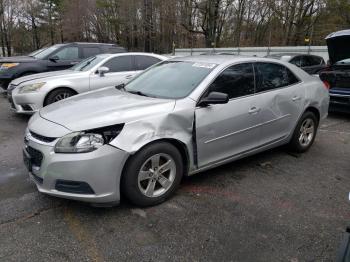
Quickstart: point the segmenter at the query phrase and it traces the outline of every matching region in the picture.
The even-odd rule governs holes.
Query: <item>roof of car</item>
[[[197,55],[193,56],[177,57],[170,60],[177,61],[188,61],[195,62],[212,63],[219,64],[232,61],[252,60],[256,59],[258,57],[249,56],[245,56],[219,55]]]

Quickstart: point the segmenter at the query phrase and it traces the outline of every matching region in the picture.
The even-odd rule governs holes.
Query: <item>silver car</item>
[[[309,75],[292,64],[265,58],[248,58],[228,56],[194,56],[183,58],[175,58],[155,65],[136,77],[125,86],[117,88],[107,88],[72,97],[43,108],[31,118],[25,136],[24,160],[39,191],[55,196],[96,203],[119,203],[121,190],[129,200],[138,205],[143,206],[158,204],[173,194],[183,176],[191,175],[237,159],[288,143],[294,151],[301,152],[308,150],[314,141],[319,124],[327,115],[329,100],[328,91],[320,80]]]
[[[166,57],[154,54],[146,53],[119,53],[117,54],[103,54],[94,56],[87,59],[67,70],[42,73],[21,77],[11,82],[7,91],[8,96],[12,109],[18,113],[32,114],[37,111],[42,107],[77,94],[109,86],[122,84],[128,81],[137,74],[154,64],[167,59]]]

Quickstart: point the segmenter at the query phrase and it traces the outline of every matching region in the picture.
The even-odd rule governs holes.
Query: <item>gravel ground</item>
[[[334,261],[343,231],[350,222],[348,194],[350,190],[350,115],[330,115],[320,128],[314,146],[307,153],[300,155],[290,154],[283,148],[274,149],[185,179],[174,197],[159,206],[141,209],[122,201],[121,206],[110,208],[94,208],[82,203],[49,197],[38,193],[33,183],[29,180],[21,159],[21,146],[28,117],[16,115],[10,112],[8,103],[4,97],[0,97],[0,261],[270,261]]]

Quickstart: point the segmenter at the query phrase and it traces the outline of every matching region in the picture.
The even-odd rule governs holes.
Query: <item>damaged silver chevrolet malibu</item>
[[[158,204],[172,195],[178,186],[183,175],[191,175],[216,166],[287,143],[294,150],[301,152],[307,151],[314,141],[319,124],[327,115],[329,98],[327,89],[318,78],[313,77],[291,64],[266,58],[225,56],[224,55],[177,58],[162,62],[152,67],[124,86],[111,87],[73,97],[50,105],[42,109],[31,118],[25,135],[24,160],[39,191],[50,195],[100,204],[104,203],[115,204],[119,202],[121,192],[132,202],[141,206]]]

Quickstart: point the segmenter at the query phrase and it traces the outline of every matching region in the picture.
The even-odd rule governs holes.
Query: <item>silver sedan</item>
[[[21,77],[11,82],[7,91],[9,101],[13,110],[18,113],[31,114],[37,111],[42,107],[77,94],[109,86],[119,85],[127,82],[137,74],[156,63],[167,59],[166,57],[154,54],[146,53],[120,53],[118,54],[103,54],[91,57],[83,61],[67,70],[42,73]]]
[[[69,98],[46,107],[32,117],[25,135],[24,160],[39,191],[50,195],[100,204],[105,203],[115,204],[119,202],[121,190],[129,200],[138,205],[143,206],[158,204],[172,195],[180,183],[182,176],[191,175],[237,159],[275,147],[288,144],[291,149],[300,152],[305,152],[313,144],[319,124],[327,115],[329,100],[328,90],[320,80],[309,75],[292,64],[265,58],[250,58],[226,56],[194,56],[183,58],[175,58],[155,65],[136,77],[124,87],[104,89]]]

